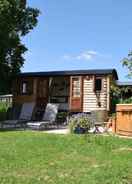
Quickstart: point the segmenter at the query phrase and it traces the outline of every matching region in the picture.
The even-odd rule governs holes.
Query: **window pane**
[[[96,79],[95,82],[95,91],[101,91],[102,87],[102,79]]]
[[[80,79],[78,78],[73,78],[72,81],[72,94],[73,92],[72,96],[75,97],[80,97]]]
[[[21,81],[20,86],[19,90],[20,88],[20,90],[19,94],[26,95],[32,95],[33,93],[33,81],[32,80],[29,80],[25,81]]]
[[[23,94],[27,93],[27,84],[28,83],[24,82],[22,84],[22,92]]]

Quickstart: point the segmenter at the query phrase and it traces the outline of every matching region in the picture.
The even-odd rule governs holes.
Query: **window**
[[[22,94],[26,94],[27,92],[27,82],[23,82],[22,85]]]
[[[33,81],[32,80],[28,80],[26,81],[22,81],[20,82],[19,93],[17,94],[24,95],[32,95],[33,93]]]
[[[72,78],[72,96],[75,97],[80,97],[80,78],[76,77],[77,78]]]
[[[96,78],[95,81],[95,91],[101,91],[102,89],[102,79]]]

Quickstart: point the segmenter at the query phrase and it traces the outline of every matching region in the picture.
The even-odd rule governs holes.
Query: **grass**
[[[0,183],[3,184],[71,184],[132,184],[132,141],[129,139],[123,139],[115,137],[91,136],[63,135],[49,135],[42,132],[0,132]]]

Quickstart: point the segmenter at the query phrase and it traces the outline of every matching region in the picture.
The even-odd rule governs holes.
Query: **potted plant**
[[[76,114],[70,117],[69,121],[68,124],[69,122],[70,132],[72,133],[81,134],[88,133],[88,131],[93,125],[93,123],[91,119],[84,113],[79,113],[77,114]]]

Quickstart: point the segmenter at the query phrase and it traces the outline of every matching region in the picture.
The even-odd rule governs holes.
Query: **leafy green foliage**
[[[132,97],[125,99],[121,99],[119,102],[119,103],[124,104],[130,104],[131,103],[132,105]]]
[[[131,183],[132,179],[132,173],[131,175],[132,167],[131,161],[132,159],[132,143],[131,139],[127,139],[115,137],[107,136],[96,136],[90,135],[86,136],[68,135],[50,135],[39,132],[24,132],[5,132],[0,133],[0,183],[3,184],[47,184],[88,184],[86,183],[95,184],[124,184]]]
[[[130,86],[126,87],[127,86],[123,87],[120,87],[113,83],[111,86],[110,90],[112,101],[113,112],[114,110],[115,112],[115,108],[116,104],[121,103],[132,103],[132,97],[130,97],[130,94],[132,94],[132,90],[131,86],[129,87]]]
[[[67,112],[58,112],[57,117],[57,121],[59,124],[63,123],[67,121],[67,117],[69,113]]]
[[[11,104],[3,103],[5,102],[0,102],[0,121],[5,120],[7,115],[7,111],[10,105]]]
[[[110,93],[112,97],[113,99],[113,97],[117,97],[118,98],[119,97],[121,93],[121,89],[117,86],[118,85],[114,83],[116,82],[113,82],[110,87]]]
[[[132,51],[130,51],[128,55],[128,57],[124,58],[122,61],[123,66],[127,68],[128,68],[128,77],[131,78],[132,76]]]
[[[0,0],[0,19],[1,17],[0,26],[0,85],[0,93],[5,93],[10,92],[11,81],[14,76],[19,72],[24,63],[24,59],[23,55],[27,50],[27,49],[23,43],[22,44],[21,38],[31,31],[37,24],[37,18],[39,14],[39,10],[29,7],[26,6],[26,0]]]

